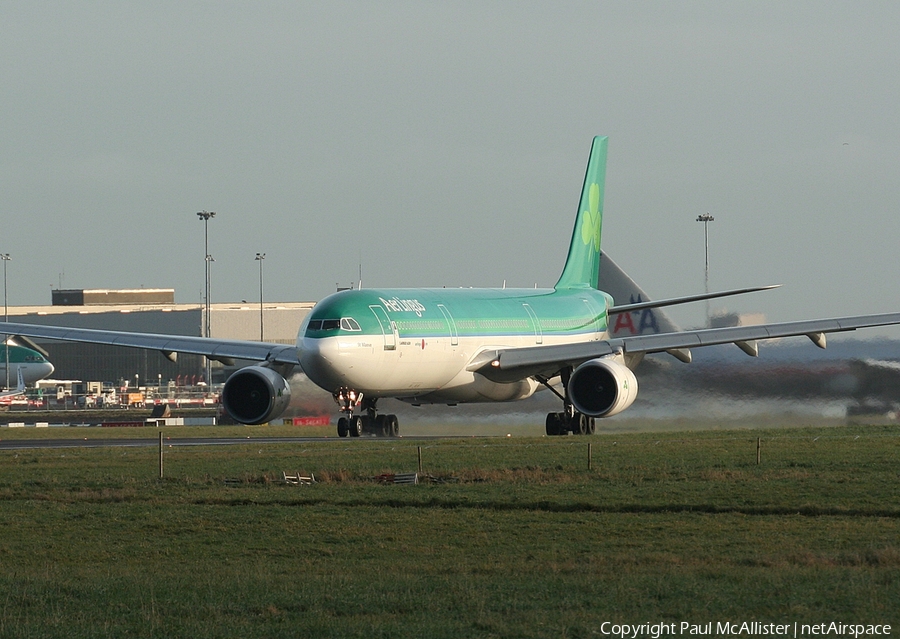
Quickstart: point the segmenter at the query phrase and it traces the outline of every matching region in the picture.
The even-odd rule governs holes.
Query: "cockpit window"
[[[342,318],[339,319],[310,320],[307,329],[309,331],[331,331],[339,329],[354,332],[362,331],[357,321],[352,318]]]

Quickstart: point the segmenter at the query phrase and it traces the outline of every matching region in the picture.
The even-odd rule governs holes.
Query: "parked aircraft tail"
[[[646,308],[635,311],[625,312],[612,315],[610,321],[610,336],[615,337],[627,337],[635,335],[676,332],[680,329],[663,310],[656,308]],[[598,275],[598,288],[612,296],[617,306],[638,304],[652,300],[635,281],[631,278],[605,253],[601,253]]]

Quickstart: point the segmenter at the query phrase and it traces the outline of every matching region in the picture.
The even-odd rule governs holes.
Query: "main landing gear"
[[[547,415],[545,429],[547,436],[558,436],[567,435],[570,431],[575,435],[593,435],[596,429],[594,417],[590,417],[575,410],[574,406],[568,398],[568,383],[572,370],[568,368],[561,371],[560,376],[565,390],[565,395],[561,394],[550,384],[548,379],[540,376],[536,377],[538,381],[555,394],[563,401],[564,408],[563,412],[554,412]]]
[[[337,428],[339,437],[359,437],[365,433],[386,437],[399,437],[399,424],[397,416],[393,414],[383,415],[377,415],[376,406],[377,399],[364,399],[362,394],[346,388],[341,388],[333,395],[335,400],[339,405],[340,411],[347,415],[339,418]],[[354,407],[361,407],[365,415],[353,415]]]
[[[567,412],[551,413],[547,415],[545,428],[547,436],[566,435],[570,432],[576,435],[591,435],[595,433],[595,418],[587,416],[576,411],[571,416]]]

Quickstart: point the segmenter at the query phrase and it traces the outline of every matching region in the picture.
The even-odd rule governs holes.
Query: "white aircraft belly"
[[[460,357],[443,349],[437,340],[428,340],[424,349],[420,344],[398,344],[395,349],[387,350],[377,341],[362,336],[355,340],[340,338],[324,338],[315,340],[318,357],[300,357],[304,372],[319,386],[332,392],[342,386],[366,393],[382,396],[407,396],[432,391],[449,381],[465,364]],[[304,344],[304,351],[312,351],[311,343],[307,340]]]
[[[422,397],[424,402],[510,401],[530,396],[536,389],[537,383],[529,379],[507,384],[497,384],[465,369],[473,356],[486,349],[514,348],[534,345],[534,335],[494,337],[478,336],[458,338],[458,344],[452,346],[450,338],[412,338],[401,336],[394,349],[386,349],[378,336],[360,335],[350,337],[334,337],[303,341],[301,360],[304,371],[313,382],[331,393],[343,386],[373,396],[404,398],[411,400]],[[559,344],[585,341],[585,335],[556,337],[544,336],[544,344]]]

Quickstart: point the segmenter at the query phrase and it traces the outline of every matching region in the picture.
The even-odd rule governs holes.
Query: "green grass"
[[[158,480],[158,449],[37,449],[0,453],[0,637],[584,637],[598,635],[603,621],[634,624],[661,621],[870,622],[900,624],[900,491],[900,427],[881,426],[765,431],[725,431],[607,435],[590,438],[507,438],[441,441],[325,440],[303,444],[165,448],[165,479]],[[415,471],[420,446],[425,472],[448,482],[415,486],[377,485],[374,474]],[[313,486],[284,486],[280,481],[282,470],[312,471],[321,482]],[[762,437],[762,464],[756,465],[756,437]],[[274,434],[270,429],[244,430],[250,436]],[[109,429],[90,429],[90,436],[103,437]],[[591,441],[593,470],[586,469]]]
[[[78,425],[65,427],[45,427],[41,428],[29,427],[0,428],[0,440],[67,439],[155,439],[161,429],[167,437],[336,437],[336,426],[297,427],[288,425],[234,426],[187,426],[158,428],[154,426],[144,427],[107,427]]]

